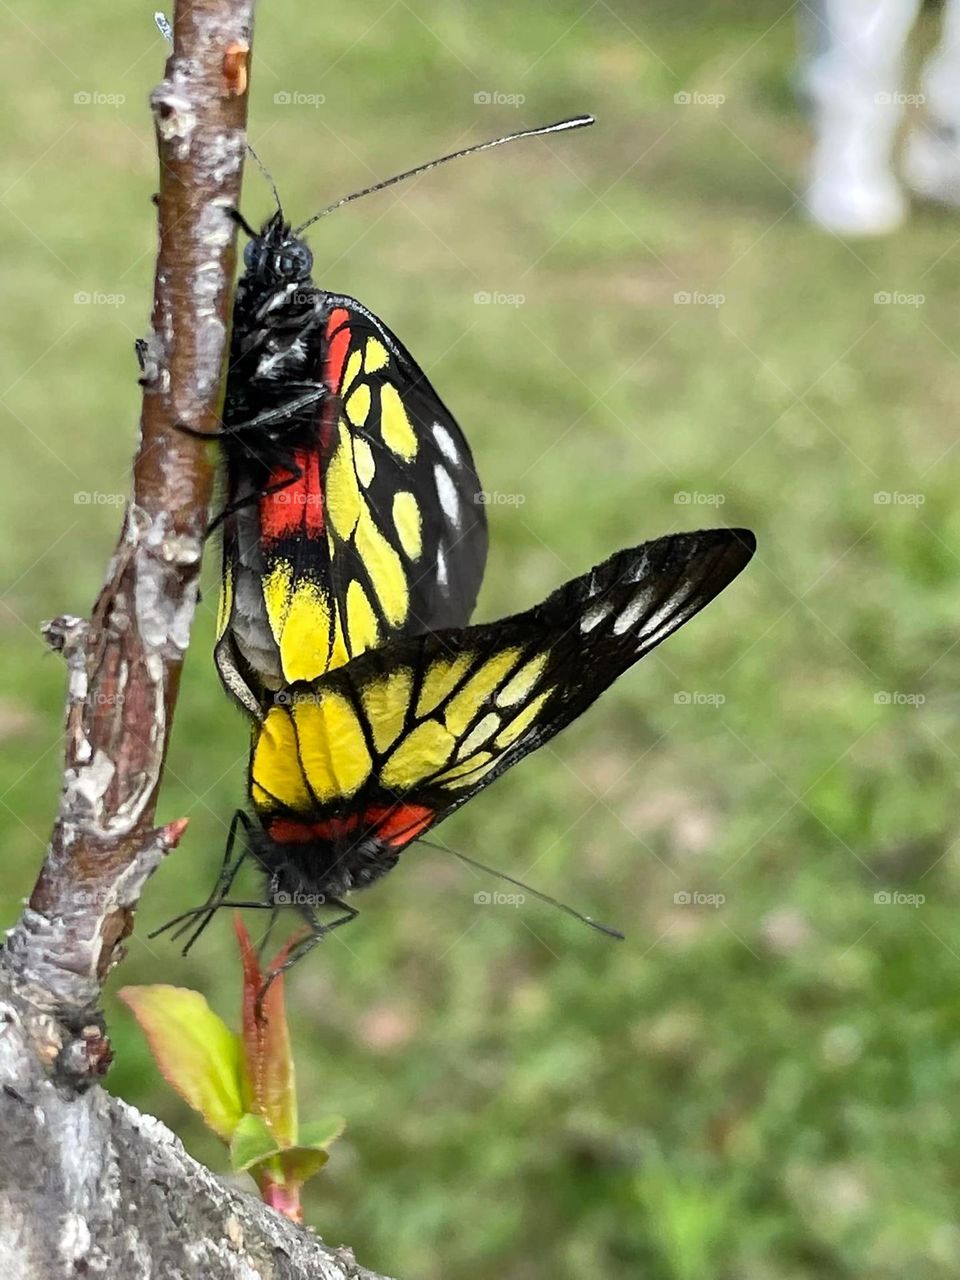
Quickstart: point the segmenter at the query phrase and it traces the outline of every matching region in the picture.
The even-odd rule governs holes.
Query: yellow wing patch
[[[502,750],[513,744],[533,722],[544,703],[554,690],[549,688],[530,702],[503,730],[495,739],[495,746]]]
[[[494,769],[500,762],[499,756],[490,759],[488,752],[480,752],[471,759],[436,780],[443,785],[453,789],[474,785]]]
[[[263,808],[275,807],[275,801],[299,812],[308,810],[313,804],[300,767],[293,724],[284,707],[275,707],[268,712],[256,742],[251,769],[254,801]]]
[[[232,566],[228,561],[224,567],[219,598],[216,628],[216,636],[217,640],[221,639],[225,632],[230,619],[233,605],[233,571]]]
[[[359,489],[354,464],[352,447],[349,432],[342,428],[338,445],[328,467],[326,482],[327,509],[332,526],[342,540],[349,539],[357,525],[364,505]]]
[[[284,676],[288,682],[313,679],[320,675],[330,666],[341,665],[348,657],[341,635],[336,634],[331,645],[331,619],[328,601],[321,589],[309,580],[299,584],[288,600],[288,606],[278,642]]]
[[[458,758],[469,757],[475,750],[486,742],[501,727],[501,718],[497,714],[487,713],[463,740],[458,751]]]
[[[399,491],[394,495],[392,507],[393,522],[402,548],[409,559],[414,560],[419,558],[422,548],[422,530],[421,513],[415,497],[408,491]]]
[[[360,427],[366,422],[369,412],[371,401],[371,395],[369,386],[362,382],[350,396],[345,405],[346,413],[349,420],[354,426]]]
[[[458,737],[464,733],[484,702],[490,698],[501,682],[517,662],[521,652],[518,648],[508,648],[485,662],[466,682],[463,687],[450,701],[445,710],[445,722],[448,729]]]
[[[370,725],[375,746],[378,752],[385,753],[401,733],[408,710],[413,683],[412,672],[409,668],[401,668],[364,686],[361,692],[361,702]]]
[[[310,789],[320,803],[353,796],[369,775],[372,763],[361,725],[349,700],[342,695],[331,691],[294,702],[293,712],[300,758]]]
[[[375,589],[384,613],[389,623],[394,626],[400,625],[406,618],[409,602],[407,582],[399,556],[377,527],[367,507],[363,501],[356,529],[355,544]]]
[[[358,581],[352,580],[348,586],[346,602],[347,622],[351,653],[355,656],[367,649],[375,646],[379,637],[377,618],[364,590]]]
[[[347,393],[356,379],[360,371],[362,363],[362,353],[360,349],[356,349],[351,354],[348,359],[342,382],[343,391]]]
[[[390,450],[406,461],[413,461],[417,452],[417,438],[408,418],[398,392],[392,384],[387,383],[381,387],[381,433],[384,441]]]
[[[466,653],[454,659],[441,659],[433,662],[424,677],[416,709],[416,714],[418,718],[430,713],[445,699],[469,669],[472,658],[472,654]]]
[[[289,561],[280,560],[272,570],[264,577],[262,588],[268,620],[275,642],[280,645],[283,630],[290,604],[290,587],[293,575],[293,567]]]
[[[368,488],[374,478],[376,469],[374,455],[368,443],[364,438],[356,437],[353,444],[355,465],[357,474],[364,488]]]
[[[374,338],[367,341],[365,352],[365,366],[367,374],[379,371],[388,364],[389,356],[386,347],[378,340]]]
[[[497,694],[495,700],[498,707],[510,707],[522,702],[532,690],[540,677],[547,663],[549,654],[545,652],[525,663]]]
[[[456,745],[454,737],[436,720],[425,720],[406,736],[388,759],[381,775],[381,780],[385,786],[403,791],[410,788],[423,779],[431,776],[444,766],[451,757]]]

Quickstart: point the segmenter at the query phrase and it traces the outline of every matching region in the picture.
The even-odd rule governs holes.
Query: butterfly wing
[[[257,737],[251,759],[251,799],[269,833],[272,823],[310,822],[313,835],[332,837],[349,831],[379,836],[397,850],[460,806],[506,770],[577,718],[616,678],[695,615],[742,571],[756,549],[753,535],[743,530],[716,530],[667,537],[615,555],[588,573],[567,583],[536,608],[499,622],[394,641],[313,682],[292,685],[269,712]]]
[[[277,403],[276,370],[290,386],[290,419],[268,422],[270,439],[225,417],[228,464],[227,506],[220,620],[215,656],[224,685],[257,717],[272,691],[292,681],[312,679],[398,636],[466,624],[473,609],[485,565],[487,537],[480,487],[470,450],[458,426],[413,358],[381,321],[354,299],[313,290],[320,323],[301,322],[288,331],[273,323],[299,351],[297,363],[278,361],[275,350],[243,368],[262,368],[271,394],[251,395],[247,387],[239,406]],[[328,389],[323,400],[305,405],[311,385]]]

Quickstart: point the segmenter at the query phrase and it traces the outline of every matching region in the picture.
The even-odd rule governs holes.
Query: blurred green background
[[[559,739],[453,818],[442,837],[627,930],[616,946],[541,906],[475,906],[480,880],[440,852],[418,848],[362,902],[362,917],[295,972],[289,990],[304,1113],[342,1112],[350,1128],[309,1197],[308,1218],[330,1242],[349,1241],[366,1264],[412,1280],[538,1280],[607,1275],[659,1280],[956,1277],[960,1264],[956,1090],[960,1077],[956,775],[960,736],[960,455],[960,217],[922,207],[895,238],[851,247],[807,227],[796,210],[808,139],[793,93],[796,7],[785,2],[543,3],[313,5],[277,0],[259,9],[250,133],[297,219],[354,188],[469,141],[591,109],[597,128],[480,157],[356,204],[313,229],[317,282],[358,296],[404,338],[468,432],[486,489],[514,498],[491,507],[492,547],[479,618],[527,605],[617,548],[676,529],[742,523],[757,530],[761,551],[743,579]],[[37,639],[41,618],[90,608],[118,527],[139,411],[133,339],[144,332],[150,305],[156,161],[146,99],[166,57],[151,5],[38,3],[6,14],[0,167],[2,465],[2,910],[11,923],[37,871],[56,802],[64,670]],[[245,725],[222,696],[210,658],[217,561],[212,554],[173,740],[161,817],[191,816],[188,838],[150,885],[118,984],[163,981],[199,988],[225,1017],[236,1018],[239,974],[228,918],[218,920],[187,960],[147,931],[206,893],[244,785]],[[130,1015],[108,995],[117,1059],[108,1087],[168,1122],[200,1159],[223,1171],[224,1152],[161,1082]],[[251,167],[243,207],[255,221],[270,210],[267,186]],[[919,305],[876,305],[876,292],[923,295]],[[681,893],[724,895],[722,906],[677,903]],[[922,906],[874,898],[923,894]],[[678,105],[682,92],[725,98]]]

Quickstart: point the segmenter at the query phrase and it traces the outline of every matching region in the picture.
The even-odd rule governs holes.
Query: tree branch
[[[276,1277],[333,1280],[366,1276],[347,1251],[334,1251],[250,1197],[228,1188],[188,1157],[167,1129],[105,1094],[95,1082],[108,1068],[111,1052],[99,1006],[102,982],[121,956],[145,882],[186,828],[185,818],[155,830],[153,818],[194,609],[213,472],[201,434],[215,431],[219,423],[237,233],[230,213],[238,205],[245,148],[247,65],[253,22],[253,0],[177,0],[173,48],[164,79],[151,96],[160,158],[159,249],[150,337],[141,346],[144,394],[133,493],[104,586],[88,621],[64,616],[45,626],[47,641],[64,656],[69,674],[64,772],[59,809],[39,880],[0,957],[0,1275],[34,1280],[62,1280],[82,1274]]]

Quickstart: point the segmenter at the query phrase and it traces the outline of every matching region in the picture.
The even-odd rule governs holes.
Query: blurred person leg
[[[803,81],[813,106],[815,141],[810,184],[804,197],[808,214],[823,227],[839,235],[883,235],[897,228],[906,217],[906,202],[892,169],[893,152],[902,111],[902,85],[905,47],[923,0],[818,0],[804,7],[811,55],[805,63]]]
[[[923,70],[920,84],[924,102],[924,117],[908,135],[904,155],[904,177],[913,190],[923,197],[960,207],[960,0],[945,0],[939,46]]]

